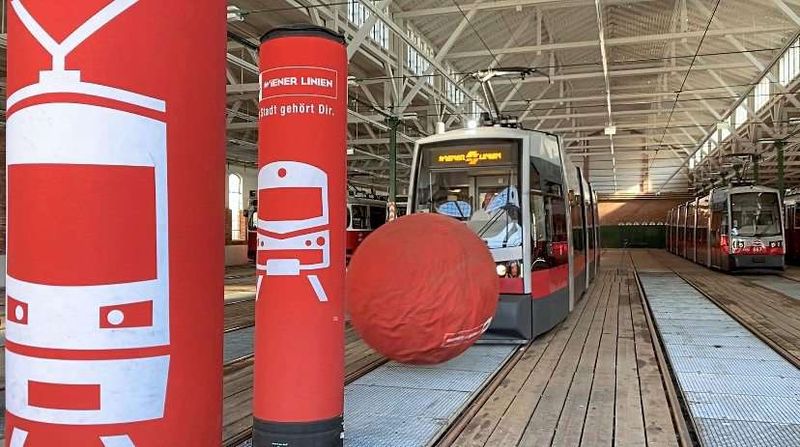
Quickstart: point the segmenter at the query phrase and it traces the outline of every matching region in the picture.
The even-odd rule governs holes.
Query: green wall
[[[666,230],[664,225],[615,225],[611,226],[600,226],[601,247],[606,248],[623,248],[626,240],[628,248],[650,248],[663,249],[666,245]]]

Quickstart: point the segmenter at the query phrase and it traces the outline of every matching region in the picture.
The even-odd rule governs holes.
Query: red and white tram
[[[496,126],[452,131],[419,140],[415,147],[408,204],[410,213],[433,212],[450,216],[463,222],[486,242],[496,262],[496,270],[501,284],[498,309],[486,337],[500,339],[532,339],[564,320],[596,274],[599,257],[598,217],[596,196],[578,168],[568,161],[556,136],[542,132]]]
[[[784,269],[784,243],[783,210],[778,190],[762,186],[740,185],[713,189],[708,195],[678,206],[669,213],[670,241],[670,252],[708,267],[728,271],[751,269]]]
[[[386,222],[387,218],[387,205],[386,201],[373,198],[353,196],[352,195],[348,197],[347,210],[347,223],[346,254],[348,261],[358,247],[368,235]]]
[[[348,261],[357,248],[370,233],[385,223],[387,210],[385,201],[375,198],[355,196],[351,195],[348,199],[347,206],[347,225],[346,252]],[[255,259],[257,251],[258,200],[252,200],[248,213],[248,255],[249,259]]]

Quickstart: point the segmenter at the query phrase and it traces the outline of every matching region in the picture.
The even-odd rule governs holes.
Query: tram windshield
[[[486,143],[443,147],[423,147],[420,153],[420,163],[416,181],[415,207],[417,212],[429,212],[441,214],[462,221],[485,241],[490,248],[516,247],[522,245],[522,227],[519,192],[519,177],[518,166],[513,162],[518,158],[514,147],[508,141],[501,144]]]
[[[731,195],[732,224],[731,231],[732,236],[749,237],[781,236],[781,220],[778,194],[771,192],[736,193]]]

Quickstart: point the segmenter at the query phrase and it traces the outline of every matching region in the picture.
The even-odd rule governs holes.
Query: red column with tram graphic
[[[223,245],[225,1],[172,0],[168,9],[182,12],[179,21],[157,0],[83,0],[68,2],[37,0],[8,1],[8,47],[9,69],[7,89],[8,237],[6,365],[6,446],[20,447],[218,446],[221,433],[222,296],[223,260],[221,251],[203,249]]]
[[[346,98],[347,60],[343,37],[327,29],[304,25],[272,30],[262,38],[261,56],[259,142],[257,285],[254,397],[254,446],[342,446],[343,383],[344,377],[344,304],[346,193]]]

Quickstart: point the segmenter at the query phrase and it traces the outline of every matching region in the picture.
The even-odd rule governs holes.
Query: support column
[[[258,221],[256,330],[255,347],[253,446],[258,447],[335,447],[343,444],[344,354],[344,302],[346,201],[347,55],[343,36],[325,28],[307,25],[273,29],[263,37],[260,54],[259,173],[258,183],[260,212]]]
[[[168,7],[180,12],[180,21],[166,11],[163,2],[153,0],[55,1],[13,0],[8,2],[8,96],[7,100],[8,238],[6,380],[6,445],[17,447],[88,446],[219,446],[221,435],[223,284],[225,124],[225,1],[173,0]]]
[[[389,127],[389,198],[387,206],[389,210],[389,219],[392,220],[396,218],[397,186],[397,135],[400,119],[394,115],[386,119]]]
[[[757,185],[760,181],[759,160],[760,156],[758,154],[754,154],[752,157],[753,168],[754,180]]]
[[[777,141],[775,144],[777,162],[778,176],[778,189],[782,199],[785,193],[785,166],[784,153],[785,141]]]

